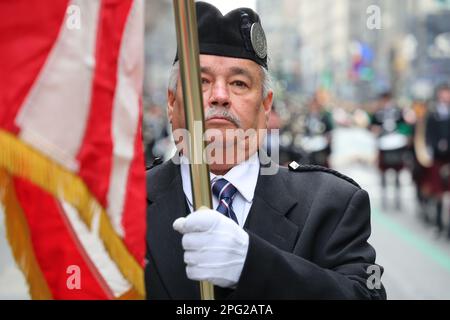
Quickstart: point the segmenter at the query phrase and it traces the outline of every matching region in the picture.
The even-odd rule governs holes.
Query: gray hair
[[[169,77],[168,90],[175,93],[177,88],[179,71],[180,67],[179,65],[179,61],[176,61],[171,70],[170,73]],[[269,92],[272,91],[272,80],[270,74],[267,69],[263,68],[265,67],[260,66],[260,69],[262,74],[263,88],[262,92],[263,98],[266,98]]]

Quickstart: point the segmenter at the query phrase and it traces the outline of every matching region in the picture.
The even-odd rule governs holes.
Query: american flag
[[[28,283],[31,297],[35,299],[108,299],[145,297],[143,270],[145,251],[145,174],[141,134],[143,59],[143,0],[16,0],[0,2],[0,201],[4,211],[8,239],[13,254]]]

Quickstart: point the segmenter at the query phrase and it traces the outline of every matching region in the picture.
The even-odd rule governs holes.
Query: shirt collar
[[[448,118],[449,114],[449,108],[446,104],[442,103],[438,103],[437,106],[437,110],[441,118]]]
[[[231,169],[223,176],[217,176],[210,172],[210,180],[211,182],[222,177],[231,183],[239,192],[247,202],[252,202],[253,200],[255,190],[260,168],[258,153],[256,153],[245,161],[240,163]],[[180,167],[184,192],[189,202],[192,203],[192,193],[188,158],[184,156],[180,156]]]

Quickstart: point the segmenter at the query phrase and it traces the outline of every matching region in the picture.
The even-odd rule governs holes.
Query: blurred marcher
[[[384,92],[379,97],[376,109],[371,118],[371,131],[377,136],[378,158],[378,165],[381,177],[382,195],[382,204],[385,209],[386,205],[386,191],[387,183],[386,178],[388,169],[392,169],[395,173],[395,185],[396,189],[395,200],[396,209],[401,209],[401,203],[400,184],[399,173],[404,167],[404,160],[408,145],[408,139],[405,128],[407,127],[402,111],[394,102],[391,92]]]
[[[431,152],[433,159],[433,165],[428,171],[428,179],[427,184],[433,197],[437,202],[436,220],[435,221],[439,233],[443,230],[442,209],[442,199],[444,192],[449,191],[450,173],[450,87],[447,83],[437,87],[435,97],[435,101],[431,104],[429,113],[426,122],[426,139],[428,147]],[[450,228],[449,226],[447,234],[450,238]]]
[[[302,138],[303,136],[302,129],[304,121],[301,115],[298,111],[293,104],[287,104],[289,115],[285,122],[280,131],[280,164],[284,166],[288,166],[290,162],[295,161],[300,164],[306,165],[310,163],[310,158],[308,152],[305,151],[302,146]]]
[[[326,167],[330,167],[329,162],[329,157],[331,154],[331,141],[332,137],[331,134],[333,127],[333,125],[331,113],[326,110],[318,95],[317,94],[308,102],[308,112],[305,118],[305,129],[303,143],[305,150],[310,153],[310,158],[311,164],[319,165]]]
[[[413,147],[411,148],[412,160],[410,163],[410,170],[412,175],[412,179],[416,189],[416,195],[419,206],[417,207],[419,215],[424,222],[426,223],[430,222],[430,215],[429,210],[430,206],[431,194],[428,180],[427,169],[428,153],[426,149],[425,132],[425,126],[427,107],[425,100],[417,99],[412,102],[412,109],[415,115],[415,122],[413,130],[414,139],[413,142]]]
[[[162,108],[156,105],[152,105],[144,112],[143,119],[143,131],[145,151],[145,158],[147,167],[153,162],[155,158],[160,157],[164,155],[162,150],[159,150],[158,145],[161,141],[168,137],[167,122],[166,118],[165,113]]]

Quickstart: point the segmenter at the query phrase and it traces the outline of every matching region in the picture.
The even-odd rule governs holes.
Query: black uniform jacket
[[[319,168],[301,167],[297,172],[281,167],[276,175],[259,175],[257,183],[253,203],[244,227],[249,235],[249,249],[238,285],[234,290],[215,287],[216,298],[225,299],[386,299],[385,289],[378,281],[383,269],[375,264],[376,251],[366,242],[371,232],[369,199],[367,193],[354,183],[334,173],[324,172]],[[147,171],[147,259],[145,271],[147,299],[200,299],[199,283],[187,278],[183,259],[182,236],[171,227],[175,219],[187,215],[188,209],[182,186],[182,180],[179,166],[168,161]]]
[[[433,150],[433,154],[435,159],[446,162],[450,162],[450,117],[446,118],[443,118],[439,116],[438,112],[434,110],[435,111],[431,111],[427,118],[426,129],[426,138],[428,146]]]

